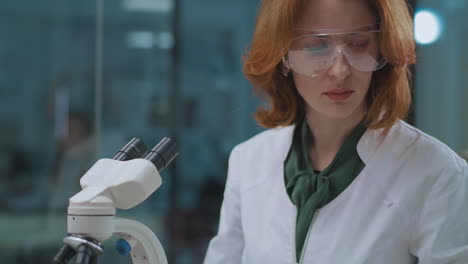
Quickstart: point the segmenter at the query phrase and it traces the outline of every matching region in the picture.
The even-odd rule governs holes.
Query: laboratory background
[[[255,97],[251,86],[241,73],[242,57],[252,37],[259,0],[57,0],[23,1],[3,0],[0,11],[0,258],[2,263],[22,264],[29,263],[50,263],[59,248],[67,231],[66,214],[68,199],[80,190],[79,179],[99,158],[110,158],[133,137],[139,137],[151,148],[164,137],[171,137],[178,143],[179,155],[170,166],[162,172],[163,185],[138,207],[127,210],[118,210],[117,215],[137,220],[148,226],[160,239],[170,264],[202,263],[209,240],[216,232],[227,168],[227,160],[232,147],[263,130],[252,120],[255,109],[264,103]],[[410,2],[414,10],[418,63],[413,68],[414,104],[409,122],[448,145],[464,158],[468,157],[468,32],[468,0],[420,0]],[[99,259],[100,263],[131,263],[131,257],[119,255],[114,249],[115,238],[104,241],[105,253]]]

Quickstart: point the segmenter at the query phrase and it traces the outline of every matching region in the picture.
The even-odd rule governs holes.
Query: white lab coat
[[[383,136],[382,130],[367,130],[358,143],[357,151],[366,166],[353,182],[339,196],[319,210],[314,217],[304,246],[302,263],[339,264],[468,264],[468,172],[467,163],[445,145],[403,121],[399,121],[391,129],[387,136]],[[218,233],[210,243],[204,264],[258,264],[295,263],[295,236],[296,210],[287,194],[284,183],[283,164],[291,144],[294,127],[290,126],[266,131],[235,147],[231,154]]]

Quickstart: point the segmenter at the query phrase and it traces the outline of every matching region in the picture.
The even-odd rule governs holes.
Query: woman
[[[270,109],[259,109],[256,118],[260,124],[270,129],[237,146],[231,154],[218,234],[210,243],[205,263],[316,263],[339,264],[345,263],[406,264],[464,264],[468,263],[468,170],[466,162],[446,146],[403,121],[409,109],[411,100],[408,65],[414,63],[415,59],[411,20],[406,2],[401,0],[264,0],[260,10],[253,42],[244,64],[244,72],[252,83],[270,101]]]

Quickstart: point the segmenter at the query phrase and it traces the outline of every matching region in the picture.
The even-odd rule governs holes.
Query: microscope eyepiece
[[[175,142],[171,138],[165,137],[148,153],[144,159],[151,161],[156,167],[159,172],[160,172],[171,163],[173,159],[178,155],[177,146]]]
[[[146,151],[146,147],[143,141],[137,138],[134,138],[128,142],[122,149],[117,152],[113,159],[123,161],[141,157]]]
[[[148,153],[146,155],[146,147],[143,141],[137,138],[134,138],[127,143],[122,149],[117,152],[113,159],[115,160],[124,161],[143,157],[141,156],[145,156],[144,159],[151,161],[156,167],[159,172],[169,165],[172,160],[178,155],[176,144],[171,138],[165,137]]]

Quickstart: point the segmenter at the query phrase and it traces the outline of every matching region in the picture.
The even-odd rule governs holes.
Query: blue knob
[[[119,238],[116,242],[115,246],[116,250],[119,254],[124,255],[124,256],[129,255],[132,249],[131,245],[130,245],[125,239]]]

